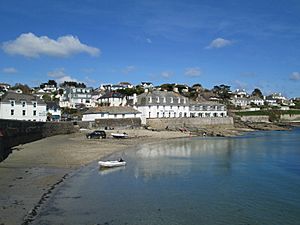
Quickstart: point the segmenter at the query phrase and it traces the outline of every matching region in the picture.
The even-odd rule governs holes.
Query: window
[[[36,116],[36,110],[33,111],[33,116]]]
[[[14,106],[15,105],[15,101],[13,100],[9,101],[11,102],[11,106]]]
[[[35,102],[33,102],[33,107],[36,108],[37,107],[37,103]]]
[[[159,112],[157,112],[157,118],[159,118]]]
[[[24,101],[22,101],[22,107],[25,107],[26,106],[26,102]]]
[[[14,110],[12,108],[11,113],[11,115],[14,115]]]
[[[117,114],[114,114],[114,117],[117,118]]]
[[[25,116],[26,114],[26,110],[22,110],[22,115]]]
[[[122,114],[122,118],[125,118],[125,114]]]

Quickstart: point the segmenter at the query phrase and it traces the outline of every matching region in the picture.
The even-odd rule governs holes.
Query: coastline
[[[88,130],[66,135],[57,135],[15,147],[12,154],[4,161],[0,163],[0,187],[2,194],[0,201],[1,206],[0,211],[0,224],[10,225],[11,224],[27,224],[34,219],[34,217],[43,203],[49,198],[53,190],[62,182],[66,180],[69,174],[90,163],[120,153],[141,144],[186,137],[197,136],[202,133],[197,133],[174,131],[156,131],[141,129],[134,129],[130,130],[117,130],[121,133],[125,132],[129,135],[129,139],[115,139],[111,138],[110,133],[115,133],[116,130],[106,132],[109,138],[105,139],[87,140],[85,134]],[[203,129],[207,136],[223,136],[228,137],[242,135],[243,133],[258,130],[247,127],[240,127],[224,128],[218,127]],[[286,127],[274,126],[265,125],[259,129],[270,130],[287,130]]]

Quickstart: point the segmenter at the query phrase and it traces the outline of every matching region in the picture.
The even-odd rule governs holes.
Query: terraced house
[[[135,108],[142,113],[142,123],[145,124],[147,119],[158,118],[169,118],[192,117],[223,117],[227,116],[227,111],[224,105],[212,102],[196,102],[192,103],[188,98],[183,96],[178,93],[174,92],[162,91],[154,91],[152,92],[146,92],[138,96],[137,97],[137,102]]]
[[[46,106],[45,102],[36,96],[28,94],[17,93],[12,91],[7,91],[2,97],[1,95],[0,104],[0,118],[3,119],[19,120],[36,121],[46,121],[47,117],[46,112]]]

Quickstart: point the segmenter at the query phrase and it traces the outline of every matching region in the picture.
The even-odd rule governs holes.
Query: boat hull
[[[109,168],[118,167],[125,166],[126,164],[126,162],[122,161],[124,162],[114,161],[99,161],[98,164],[100,167],[105,168]]]

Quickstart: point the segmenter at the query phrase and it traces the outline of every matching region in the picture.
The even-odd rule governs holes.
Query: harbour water
[[[300,129],[288,131],[254,132],[241,137],[227,138],[187,138],[152,144],[147,144],[120,154],[127,162],[127,166],[109,170],[99,171],[96,162],[78,171],[56,190],[53,195],[43,207],[40,214],[35,220],[34,224],[96,224],[117,225],[122,224],[135,225],[157,225],[161,224],[172,225],[180,224],[185,225],[199,224],[210,225],[220,224],[279,225],[293,225],[300,224]],[[108,159],[113,159],[118,156],[112,156]]]

